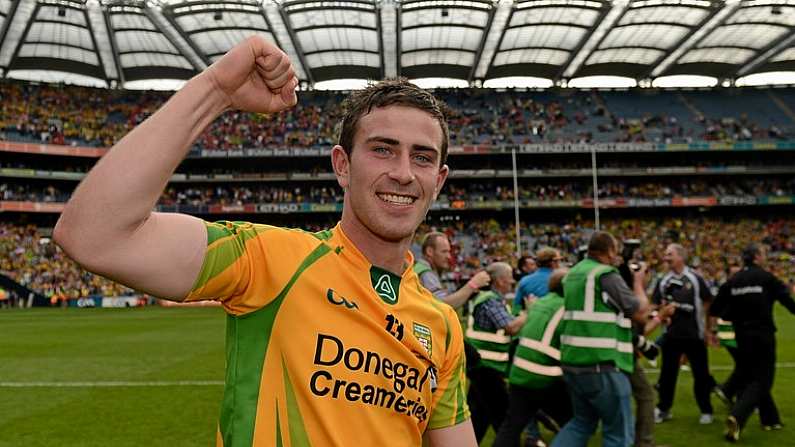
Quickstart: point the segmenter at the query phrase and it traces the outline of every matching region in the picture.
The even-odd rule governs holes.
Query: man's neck
[[[371,231],[353,219],[347,219],[342,218],[341,227],[345,234],[370,263],[376,266],[401,276],[407,267],[405,264],[405,254],[409,250],[412,238],[408,237],[398,242],[385,240],[372,233]]]
[[[684,271],[686,266],[684,265],[677,267],[672,267],[672,269],[677,275],[681,275]]]

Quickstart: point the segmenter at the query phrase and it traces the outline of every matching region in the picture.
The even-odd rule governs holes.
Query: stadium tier
[[[451,108],[449,121],[451,144],[455,145],[602,142],[690,143],[704,141],[779,141],[795,138],[791,94],[788,89],[774,90],[732,89],[724,92],[632,91],[612,92],[561,90],[557,92],[499,91],[484,89],[456,89],[436,92]],[[58,86],[2,81],[0,85],[0,131],[4,140],[102,147],[110,146],[157,109],[168,97],[169,93],[116,91],[70,86]],[[196,150],[224,150],[297,147],[328,147],[334,140],[334,127],[338,117],[342,94],[316,91],[301,93],[301,106],[273,116],[228,112],[215,121],[196,143]]]
[[[489,260],[516,258],[512,211],[516,205],[520,211],[522,252],[549,244],[562,249],[571,258],[593,228],[594,166],[603,225],[624,237],[638,237],[646,241],[648,259],[660,259],[665,240],[685,242],[711,278],[718,279],[728,264],[735,262],[742,244],[754,239],[767,242],[776,251],[776,271],[792,281],[795,249],[791,213],[795,199],[795,126],[789,106],[795,94],[789,89],[734,89],[723,91],[526,91],[465,89],[438,91],[450,108],[450,178],[432,208],[427,224],[451,234],[458,267],[447,279],[459,282]],[[136,92],[0,81],[0,215],[3,221],[3,274],[46,297],[70,297],[131,292],[109,281],[82,271],[50,243],[40,244],[75,187],[106,149],[165,102],[168,93]],[[229,112],[219,117],[197,142],[189,157],[180,165],[157,204],[158,210],[190,213],[211,220],[231,218],[317,229],[333,224],[342,208],[342,195],[329,164],[341,93],[303,92],[298,107],[273,116]],[[516,154],[516,191],[511,153]],[[737,219],[753,213],[754,220]],[[45,255],[58,255],[49,264]]]

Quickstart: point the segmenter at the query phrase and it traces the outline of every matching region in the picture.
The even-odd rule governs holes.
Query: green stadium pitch
[[[213,446],[223,388],[225,317],[220,308],[168,308],[151,307],[120,309],[0,309],[0,447],[75,446]],[[742,435],[740,446],[795,446],[795,367],[795,317],[779,312],[778,355],[779,364],[774,391],[785,426],[784,430],[768,433],[761,430],[757,416],[752,417]],[[723,421],[728,411],[721,402],[713,398],[716,421],[711,425],[698,425],[698,412],[692,393],[692,376],[683,371],[679,378],[672,420],[656,427],[657,443],[672,446],[722,446]],[[724,350],[709,349],[710,361],[715,376],[720,382],[728,376],[731,359]],[[491,431],[481,445],[490,446],[494,436]],[[656,373],[652,371],[649,378],[656,382]],[[590,446],[602,445],[595,438]]]

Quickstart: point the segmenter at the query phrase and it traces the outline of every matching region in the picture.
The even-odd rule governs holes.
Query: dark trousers
[[[471,414],[471,419],[478,443],[483,439],[490,425],[496,432],[501,427],[508,405],[508,395],[504,375],[492,368],[478,366],[469,371],[470,386],[467,399]]]
[[[735,366],[728,378],[721,387],[723,392],[730,400],[734,400],[741,390],[742,386],[738,372],[737,364],[738,360],[738,351],[736,347],[726,347],[734,362]]]
[[[520,437],[522,431],[538,410],[542,410],[561,427],[572,417],[571,401],[563,381],[559,380],[549,387],[540,389],[532,389],[511,385],[510,390],[508,412],[497,434],[493,447],[514,447],[519,445]]]
[[[630,383],[632,390],[632,394],[636,404],[635,433],[635,447],[652,447],[655,445],[653,436],[654,422],[654,406],[655,392],[653,387],[649,382],[643,369],[640,363],[636,357],[634,370],[633,374],[629,376]]]
[[[762,425],[772,425],[780,423],[779,414],[771,394],[774,379],[776,355],[775,335],[771,333],[736,333],[738,347],[737,372],[742,389],[731,413],[736,418],[742,428],[755,409],[759,407],[759,415]]]
[[[696,338],[678,338],[667,336],[662,351],[662,365],[659,383],[659,397],[658,408],[662,411],[669,411],[672,406],[680,367],[680,359],[683,353],[689,360],[694,380],[694,396],[702,414],[712,414],[713,410],[710,399],[713,380],[709,373],[707,361],[707,349],[703,340]]]

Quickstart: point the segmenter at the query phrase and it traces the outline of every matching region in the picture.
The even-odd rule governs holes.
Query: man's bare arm
[[[73,193],[54,230],[54,239],[68,255],[89,270],[103,275],[129,286],[163,298],[181,299],[186,296],[200,271],[207,239],[206,230],[201,220],[187,215],[151,212],[173,172],[187,153],[193,142],[216,117],[229,108],[258,112],[276,112],[296,104],[294,89],[297,83],[290,61],[284,53],[259,37],[252,37],[236,46],[216,63],[190,81],[159,110],[120,141],[101,159]]]
[[[430,447],[476,447],[477,443],[471,420],[467,420],[459,424],[449,427],[427,431],[425,435],[425,439]]]
[[[457,309],[464,305],[468,300],[470,298],[478,292],[480,288],[487,286],[490,282],[490,278],[487,272],[483,271],[480,271],[471,278],[468,283],[455,292],[438,298],[455,309]]]

